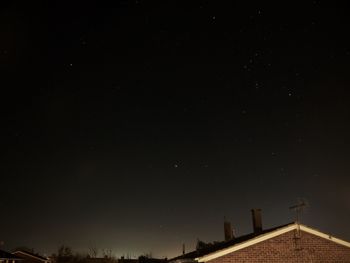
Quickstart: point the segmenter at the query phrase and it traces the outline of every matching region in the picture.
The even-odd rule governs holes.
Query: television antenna
[[[303,200],[299,200],[298,203],[288,208],[291,210],[294,210],[296,214],[296,218],[295,223],[299,224],[301,219],[301,214],[302,216],[303,210],[307,207],[307,203]]]

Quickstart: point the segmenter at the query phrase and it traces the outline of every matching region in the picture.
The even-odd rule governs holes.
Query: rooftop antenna
[[[296,249],[298,250],[302,249],[301,248],[300,242],[297,241],[301,238],[300,231],[300,223],[301,217],[303,210],[307,205],[305,201],[303,199],[299,199],[297,204],[290,207],[289,208],[290,210],[294,210],[296,214],[296,221],[295,221],[297,228],[295,234]]]
[[[295,223],[298,224],[300,224],[301,217],[303,210],[307,205],[305,201],[303,200],[299,200],[297,204],[290,207],[289,208],[290,210],[294,210],[296,214],[296,219]]]

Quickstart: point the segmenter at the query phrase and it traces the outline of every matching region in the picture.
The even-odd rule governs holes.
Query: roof
[[[0,259],[7,259],[16,260],[20,260],[20,258],[12,254],[2,250],[0,250]]]
[[[13,254],[18,255],[18,254],[22,254],[27,256],[35,258],[39,260],[46,261],[48,261],[48,258],[41,256],[37,254],[26,251],[20,250],[13,252]]]
[[[336,243],[350,248],[350,243],[346,241],[336,238],[324,233],[301,224],[293,223],[288,224],[265,230],[258,233],[253,233],[232,239],[234,240],[220,242],[209,247],[191,252],[172,259],[170,261],[195,260],[201,262],[206,262],[213,259],[226,255],[233,252],[258,243],[269,239],[288,232],[298,229],[305,232],[315,235],[319,237],[327,239]]]
[[[194,259],[211,253],[232,246],[243,242],[246,241],[263,234],[269,233],[276,230],[277,229],[294,224],[294,223],[284,225],[264,230],[258,233],[252,233],[238,237],[235,237],[234,239],[227,241],[219,242],[212,245],[208,247],[190,252],[180,256],[170,259],[171,261],[175,260],[186,259]]]

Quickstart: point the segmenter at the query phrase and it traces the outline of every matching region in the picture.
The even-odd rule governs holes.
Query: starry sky
[[[295,214],[288,207],[304,199],[308,205],[302,216],[302,223],[350,241],[350,143],[349,139],[350,129],[350,55],[349,18],[347,6],[337,1],[216,1],[212,0],[174,1],[128,0],[110,1],[48,1],[44,4],[31,1],[5,1],[0,8],[1,129],[1,201],[0,240],[4,242],[3,250],[25,245],[47,255],[56,251],[59,245],[69,245],[76,251],[85,251],[92,246],[111,249],[116,256],[150,253],[157,257],[171,257],[180,254],[184,242],[187,250],[194,248],[197,238],[206,241],[223,240],[223,217],[232,222],[237,236],[252,232],[250,208],[261,208],[263,212],[263,226],[267,228],[289,223],[295,219]]]

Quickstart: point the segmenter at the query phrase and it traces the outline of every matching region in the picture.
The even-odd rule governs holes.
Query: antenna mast
[[[298,224],[299,224],[301,219],[301,215],[303,211],[303,210],[306,206],[306,204],[304,200],[302,200],[297,203],[297,204],[290,207],[289,208],[290,210],[294,210],[296,214],[296,221],[294,221]]]

